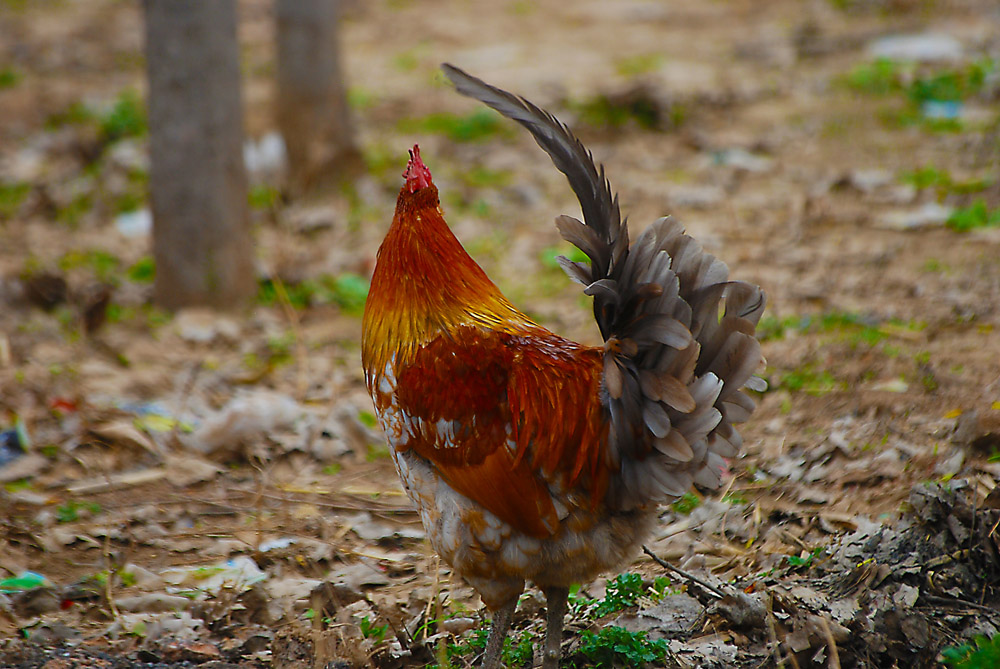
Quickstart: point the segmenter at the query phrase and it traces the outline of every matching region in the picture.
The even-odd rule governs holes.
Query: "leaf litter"
[[[406,146],[399,110],[466,113],[457,100],[396,68],[385,43],[365,31],[406,21],[413,36],[447,29],[465,50],[447,57],[518,72],[525,90],[572,122],[608,167],[634,222],[673,212],[738,274],[761,283],[769,292],[768,382],[727,489],[665,510],[647,549],[669,568],[646,556],[627,566],[628,597],[614,574],[574,592],[563,655],[576,667],[598,662],[696,667],[936,665],[941,649],[998,633],[1000,377],[996,368],[1000,268],[989,228],[972,237],[944,227],[945,213],[972,206],[978,194],[916,187],[901,177],[934,163],[951,184],[998,178],[968,147],[978,141],[975,127],[953,135],[869,125],[893,121],[884,101],[849,96],[838,83],[867,57],[864,46],[904,29],[906,22],[850,2],[848,11],[736,2],[679,8],[638,3],[611,17],[596,6],[575,10],[573,29],[557,29],[563,9],[546,2],[535,8],[558,55],[481,54],[460,25],[468,11],[437,2],[440,25],[414,7],[350,10],[344,36],[372,71],[347,63],[352,82],[384,81],[359,132],[375,167],[382,143]],[[142,75],[107,62],[109,52],[138,53],[140,17],[134,7],[100,1],[85,9],[60,7],[28,26],[20,44],[26,53],[94,64],[95,80],[58,65],[48,74],[66,85],[56,97],[40,96],[44,81],[32,73],[4,94],[0,185],[26,183],[10,208],[0,201],[0,297],[8,318],[0,334],[0,505],[3,509],[0,543],[0,663],[23,667],[94,666],[467,666],[475,660],[487,617],[472,589],[453,578],[429,549],[373,423],[357,357],[360,322],[347,306],[303,294],[295,322],[270,298],[244,319],[191,309],[169,318],[149,307],[147,226],[123,224],[109,197],[128,198],[129,176],[148,169],[142,138],[112,139],[86,120],[47,130],[33,118],[72,119],[73,99],[113,101]],[[551,328],[594,343],[592,319],[571,286],[546,279],[545,254],[558,240],[548,221],[571,201],[530,144],[463,143],[430,135],[418,138],[441,163],[442,191],[463,195],[445,205],[462,238],[502,288]],[[354,197],[255,215],[265,284],[305,285],[314,277],[365,276],[391,213],[399,176],[395,167],[364,177]],[[525,666],[542,633],[543,602],[529,591],[518,608],[508,663]],[[936,8],[970,57],[991,48],[977,17]],[[244,18],[258,72],[267,72],[267,13],[253,0]],[[83,37],[53,47],[41,24],[73,33],[112,16],[126,28],[99,42]],[[271,122],[260,110],[262,76],[249,80],[251,134],[268,138]],[[606,21],[622,23],[639,53],[615,60]],[[453,174],[478,164],[505,179],[471,189]],[[490,6],[484,38],[511,39],[504,8]],[[593,68],[566,61],[580,39],[592,45]],[[728,11],[772,38],[751,43]],[[655,32],[627,21],[663,14],[670,19]],[[27,24],[15,14],[0,16],[0,25]],[[430,74],[444,53],[416,66]]]

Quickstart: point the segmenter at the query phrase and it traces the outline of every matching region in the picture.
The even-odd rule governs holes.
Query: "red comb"
[[[410,159],[403,174],[409,191],[412,193],[432,185],[430,170],[426,166],[422,161],[420,156],[419,145],[415,144],[413,148],[409,151]]]

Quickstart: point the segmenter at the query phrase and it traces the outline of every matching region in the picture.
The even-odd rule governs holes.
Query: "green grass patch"
[[[619,59],[615,64],[615,68],[619,75],[628,78],[633,78],[654,72],[660,68],[664,59],[662,54],[658,53],[648,53]]]
[[[801,334],[820,333],[836,333],[853,344],[862,343],[874,346],[889,336],[874,320],[860,314],[849,312],[827,312],[813,315],[796,315],[779,318],[769,315],[762,318],[757,328],[757,336],[761,341],[765,341],[784,338],[790,331]]]
[[[85,250],[72,250],[63,255],[58,262],[58,266],[63,272],[81,268],[90,270],[99,281],[114,282],[121,263],[118,257],[106,251],[99,249],[87,249]]]
[[[846,390],[847,384],[838,380],[827,370],[817,370],[811,365],[805,365],[794,370],[784,373],[776,387],[783,388],[791,392],[802,392],[815,396],[821,396],[839,390]]]
[[[363,311],[369,287],[368,282],[358,274],[344,273],[337,276],[325,275],[293,284],[281,284],[280,288],[270,277],[260,281],[258,289],[257,302],[265,306],[273,306],[281,302],[280,291],[283,289],[290,305],[297,309],[302,309],[319,304],[336,304],[346,313],[359,316]]]
[[[266,211],[270,211],[276,208],[282,199],[281,191],[276,187],[264,184],[260,184],[252,187],[248,193],[248,203],[251,208]]]
[[[96,117],[95,113],[81,101],[75,101],[67,106],[63,109],[48,116],[45,122],[45,128],[51,131],[59,129],[66,126],[77,125],[83,125],[91,123],[95,121]]]
[[[662,122],[660,105],[646,95],[627,96],[620,99],[603,95],[599,95],[593,98],[571,104],[571,106],[578,115],[581,122],[592,127],[604,129],[620,129],[632,123],[642,129],[650,130],[658,128]],[[674,126],[679,125],[683,122],[685,115],[683,108],[678,106],[671,110],[670,124]]]
[[[436,134],[443,135],[454,142],[481,142],[499,137],[513,135],[512,130],[502,123],[500,115],[489,109],[479,109],[467,115],[459,115],[448,113],[435,113],[419,118],[410,118],[399,120],[397,127],[400,132],[415,134]]]
[[[66,523],[73,522],[79,519],[81,511],[85,511],[91,514],[95,514],[101,511],[101,507],[98,503],[90,501],[83,502],[71,500],[56,508],[56,520],[60,523]]]
[[[367,427],[371,428],[375,428],[377,424],[377,419],[374,413],[364,410],[360,410],[358,413],[358,418],[361,423]]]
[[[362,158],[369,173],[378,178],[391,178],[394,185],[401,185],[402,181],[400,176],[406,166],[408,157],[405,151],[398,151],[390,149],[384,145],[379,144],[372,146],[365,147],[362,152]]]
[[[57,210],[55,217],[58,222],[72,228],[76,228],[84,215],[91,211],[94,205],[91,193],[78,193],[68,203]]]
[[[389,447],[384,444],[370,444],[367,446],[366,459],[367,462],[373,462],[384,459],[390,458],[390,454]]]
[[[992,59],[983,59],[959,67],[920,71],[911,63],[902,63],[885,58],[879,58],[873,61],[859,64],[843,77],[842,82],[851,90],[869,96],[886,96],[901,93],[912,103],[918,106],[926,102],[957,102],[965,100],[981,92],[990,74],[997,69],[997,65]]]
[[[23,76],[19,71],[10,66],[0,67],[0,90],[12,88],[18,84],[22,80]]]
[[[512,180],[513,174],[510,170],[493,170],[482,166],[478,166],[468,170],[464,170],[458,173],[459,179],[466,185],[470,187],[477,188],[502,187],[508,184]]]
[[[76,125],[93,126],[97,131],[101,142],[106,145],[125,138],[145,136],[149,130],[145,106],[141,97],[135,90],[127,89],[121,91],[105,112],[97,111],[81,101],[75,101],[62,110],[46,118],[45,127],[49,130],[56,130],[62,127]]]
[[[898,179],[903,183],[910,184],[919,190],[934,189],[939,199],[951,194],[960,195],[968,195],[981,192],[994,185],[994,179],[981,177],[964,180],[954,179],[951,174],[944,170],[940,170],[933,166],[925,166],[918,169],[901,173]]]
[[[359,315],[363,312],[369,288],[368,282],[359,275],[351,273],[344,273],[331,279],[324,284],[329,292],[331,301],[335,302],[345,312],[354,315]]]
[[[946,222],[947,227],[958,232],[967,232],[979,228],[1000,227],[1000,208],[989,209],[984,199],[977,199],[972,204],[955,210]]]
[[[31,184],[24,182],[0,182],[0,221],[9,218],[16,214],[31,191]]]
[[[348,105],[354,109],[361,110],[366,110],[374,106],[377,100],[375,93],[369,90],[359,86],[350,86],[347,92],[347,99]]]
[[[892,60],[884,58],[879,58],[871,62],[867,62],[857,65],[843,77],[842,81],[850,89],[861,94],[876,96],[885,96],[902,90],[901,76],[904,68],[898,63]]]
[[[155,261],[152,256],[148,255],[142,257],[126,270],[126,275],[129,280],[136,283],[152,283],[155,279]]]
[[[109,110],[98,118],[98,126],[103,140],[107,143],[111,143],[127,137],[140,137],[146,135],[148,128],[145,107],[143,101],[137,92],[130,89],[122,90]]]
[[[997,68],[997,64],[988,58],[967,64],[960,68],[939,70],[916,78],[905,87],[907,95],[912,102],[920,104],[930,101],[939,101],[944,102],[965,100],[981,92],[987,79]]]
[[[931,132],[959,132],[966,128],[958,114],[960,108],[956,107],[951,115],[940,117],[929,113],[930,104],[957,105],[979,94],[989,78],[997,69],[997,62],[988,58],[956,67],[933,69],[923,68],[911,63],[902,63],[883,58],[856,66],[842,77],[841,82],[850,90],[865,96],[891,98],[904,102],[902,109],[897,107],[880,110],[879,117],[883,124],[892,127],[918,125]]]

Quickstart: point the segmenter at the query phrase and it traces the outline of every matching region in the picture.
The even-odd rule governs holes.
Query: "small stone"
[[[913,34],[891,35],[877,39],[869,45],[868,51],[871,56],[877,58],[883,58],[896,61],[915,61],[924,62],[953,61],[960,60],[963,55],[962,43],[950,35],[939,33],[927,32]]]
[[[896,209],[885,212],[875,220],[875,226],[883,229],[910,230],[944,225],[952,214],[953,208],[934,202],[929,202],[915,209]]]

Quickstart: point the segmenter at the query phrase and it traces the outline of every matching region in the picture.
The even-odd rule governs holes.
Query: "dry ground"
[[[629,570],[652,580],[669,574],[672,588],[602,617],[587,600],[613,601],[602,581],[581,590],[563,649],[568,662],[587,666],[586,634],[612,621],[669,642],[665,664],[684,666],[933,666],[940,650],[977,634],[996,635],[1000,557],[996,532],[1000,454],[1000,227],[945,225],[949,211],[999,213],[1000,13],[991,1],[482,2],[384,0],[350,3],[342,35],[352,104],[368,171],[353,187],[304,202],[285,202],[265,180],[254,189],[254,222],[262,284],[286,286],[294,307],[264,287],[259,306],[242,314],[162,313],[149,305],[149,237],[125,232],[115,218],[144,201],[145,145],[127,90],[142,98],[141,16],[134,2],[0,2],[0,429],[24,428],[29,453],[0,448],[0,579],[34,571],[47,579],[42,588],[0,583],[4,662],[26,666],[234,665],[275,666],[468,664],[474,660],[480,603],[430,552],[374,429],[360,369],[356,277],[366,278],[390,218],[407,147],[419,140],[457,235],[513,300],[555,331],[592,343],[598,338],[584,299],[548,260],[560,243],[551,219],[577,209],[565,182],[527,137],[477,109],[445,86],[435,66],[449,60],[570,120],[607,170],[636,231],[663,213],[676,216],[740,278],[761,283],[770,297],[762,332],[770,388],[744,432],[746,447],[723,494],[696,494],[665,514],[650,549],[709,583],[707,589],[641,556]],[[269,2],[245,0],[240,11],[248,132],[255,139],[270,133],[273,56]],[[956,59],[895,66],[874,61],[869,46],[881,36],[930,32],[952,36]],[[956,72],[961,119],[935,122],[913,101],[920,86]],[[538,639],[541,603],[528,596],[517,621],[516,641]],[[993,58],[981,82],[968,73]],[[508,662],[531,658],[514,644]]]

